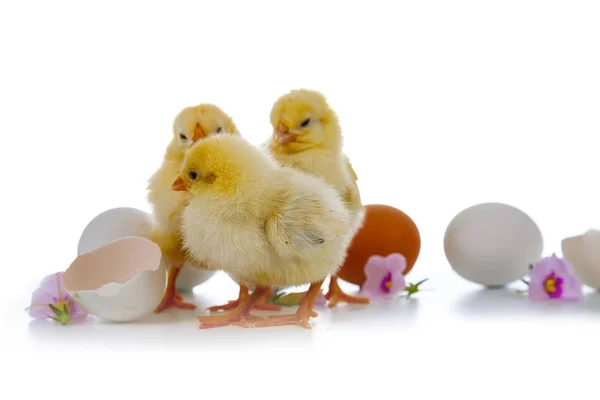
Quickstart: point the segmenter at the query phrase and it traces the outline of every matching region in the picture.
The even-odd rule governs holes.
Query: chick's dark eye
[[[305,128],[303,127],[307,127],[311,122],[311,119],[309,118],[301,122],[300,127]]]
[[[187,136],[185,134],[181,133],[180,135],[179,133],[179,136],[182,141],[186,141],[187,140]]]
[[[191,170],[190,172],[189,170],[188,176],[190,179],[194,181],[195,180],[198,178],[198,172],[197,172],[193,170]]]
[[[222,131],[222,127],[219,127],[216,129],[216,133],[221,133]]]

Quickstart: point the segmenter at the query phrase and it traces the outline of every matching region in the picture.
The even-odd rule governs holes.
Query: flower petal
[[[315,305],[318,306],[325,306],[327,303],[327,301],[322,291],[320,291],[315,302]]]
[[[385,262],[385,258],[378,256],[371,256],[365,265],[364,272],[367,279],[373,279],[379,281],[389,272],[387,269]]]
[[[555,270],[557,274],[557,275],[561,276],[574,275],[574,271],[572,266],[570,262],[565,259],[560,259],[556,258],[555,263]]]
[[[390,293],[392,295],[399,293],[405,290],[406,286],[406,281],[404,275],[401,273],[397,273],[392,275],[392,287]]]
[[[529,273],[530,278],[532,282],[543,282],[546,278],[553,270],[554,264],[550,258],[544,258],[535,263],[533,269]]]
[[[380,287],[382,279],[387,275],[388,271],[385,264],[385,259],[380,256],[371,256],[367,262],[364,270],[366,278],[365,282],[363,283],[362,290],[366,293],[370,292],[372,296],[373,295],[381,291]]]
[[[44,277],[40,284],[40,288],[56,297],[60,298],[64,298],[64,296],[68,293],[64,287],[62,279],[63,272],[60,272]]]
[[[52,294],[48,293],[41,287],[33,293],[31,303],[29,310],[30,316],[36,319],[43,319],[55,316],[54,312],[48,307],[48,304],[54,304],[56,303],[55,299]]]
[[[548,294],[545,289],[545,276],[541,279],[538,278],[534,279],[533,276],[529,283],[528,292],[528,296],[530,300],[535,301],[542,301],[547,300],[550,298]]]
[[[74,302],[70,302],[69,304],[70,318],[72,320],[77,320],[86,318],[88,314],[86,310],[80,305]]]
[[[401,254],[397,253],[393,253],[388,255],[385,260],[385,264],[388,270],[395,274],[402,274],[407,266],[407,261],[405,257]]]
[[[567,300],[579,300],[583,295],[583,291],[582,284],[578,277],[574,275],[564,275],[563,278],[563,288],[562,299]]]
[[[367,297],[368,298],[372,300],[383,299],[387,297],[385,293],[378,289],[374,289],[370,287],[366,287],[364,285],[361,291],[361,296]]]

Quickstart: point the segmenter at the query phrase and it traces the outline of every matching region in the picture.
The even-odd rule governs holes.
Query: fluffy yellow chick
[[[170,265],[166,292],[161,303],[155,311],[160,312],[170,308],[195,309],[195,305],[183,302],[183,297],[177,293],[175,285],[178,274],[185,260],[185,256],[181,249],[180,218],[185,202],[185,197],[181,194],[171,190],[172,183],[178,177],[185,153],[193,143],[208,136],[221,133],[238,134],[237,127],[229,116],[217,106],[210,104],[202,104],[197,106],[184,108],[175,118],[173,124],[173,136],[166,150],[162,164],[149,180],[147,197],[153,212],[155,224],[151,238],[160,246]]]
[[[343,140],[340,125],[336,114],[329,105],[325,97],[319,92],[303,89],[289,92],[278,99],[272,107],[270,118],[274,131],[267,145],[275,160],[283,165],[293,167],[322,178],[336,189],[342,197],[351,215],[353,236],[362,226],[366,209],[362,204],[357,182],[358,178],[348,158],[342,151]],[[366,304],[370,301],[365,298],[350,296],[343,292],[337,282],[337,277],[332,276],[326,297],[329,301],[329,306],[333,307],[339,302]]]
[[[199,317],[201,328],[231,325],[251,326],[256,327],[295,324],[310,328],[309,318],[315,315],[312,310],[323,281],[328,275],[335,272],[344,260],[351,237],[350,217],[338,193],[321,179],[292,168],[281,167],[265,152],[251,145],[239,136],[215,136],[199,142],[187,152],[179,179],[173,183],[173,190],[189,193],[189,203],[183,212],[182,221],[183,244],[190,257],[214,269],[223,270],[239,283],[243,290],[235,308],[227,315]],[[251,307],[271,288],[297,286],[308,283],[312,284],[295,315],[277,315],[265,320],[250,314]],[[248,295],[248,286],[256,287],[252,295]]]

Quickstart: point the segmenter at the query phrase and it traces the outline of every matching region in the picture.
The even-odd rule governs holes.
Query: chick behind
[[[322,178],[339,192],[351,216],[352,237],[364,224],[365,212],[357,182],[358,178],[347,156],[342,152],[343,140],[341,128],[336,114],[322,94],[311,90],[293,90],[279,98],[273,105],[270,117],[274,131],[266,146],[277,162],[306,172]],[[333,307],[339,302],[357,303],[362,304],[368,303],[368,299],[346,295],[339,287],[336,276],[332,276],[328,294],[329,306]]]
[[[180,231],[180,219],[186,200],[185,194],[172,191],[170,187],[179,174],[185,153],[195,142],[212,135],[224,133],[235,135],[239,134],[238,130],[232,119],[220,108],[211,104],[201,104],[193,107],[186,107],[178,113],[173,122],[172,129],[172,138],[167,148],[161,166],[149,179],[147,198],[151,206],[155,224],[151,237],[160,247],[171,265],[165,296],[157,309],[157,313],[170,308],[194,309],[195,305],[183,302],[183,298],[175,290],[177,275],[186,258],[182,250],[182,241]]]

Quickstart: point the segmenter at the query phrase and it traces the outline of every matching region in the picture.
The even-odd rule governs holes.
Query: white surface
[[[481,291],[452,273],[443,255],[443,234],[451,218],[469,205],[496,200],[521,208],[539,223],[545,239],[544,255],[560,251],[561,239],[600,227],[597,136],[600,129],[600,4],[596,1],[514,1],[490,2],[474,1],[366,2],[185,2],[152,3],[148,2],[2,2],[0,6],[0,176],[3,187],[0,214],[4,268],[0,357],[3,374],[0,396],[13,392],[51,399],[69,397],[228,398],[233,392],[246,398],[321,398],[324,393],[340,398],[368,398],[553,399],[596,398],[600,297],[592,294],[579,304],[532,304],[515,294]],[[97,213],[119,205],[145,209],[145,182],[158,166],[170,136],[171,120],[183,106],[213,101],[233,116],[241,131],[252,143],[261,143],[270,134],[269,111],[276,98],[290,89],[305,86],[323,91],[337,111],[345,131],[345,149],[359,175],[364,202],[395,205],[413,217],[423,235],[422,255],[409,280],[430,277],[429,289],[415,300],[355,311],[342,309],[322,312],[312,331],[290,328],[248,331],[234,328],[199,332],[191,315],[162,316],[136,325],[99,324],[65,327],[30,321],[24,310],[41,277],[66,268],[75,257],[80,232]],[[196,301],[212,305],[235,295],[238,289],[216,278],[195,289]]]

